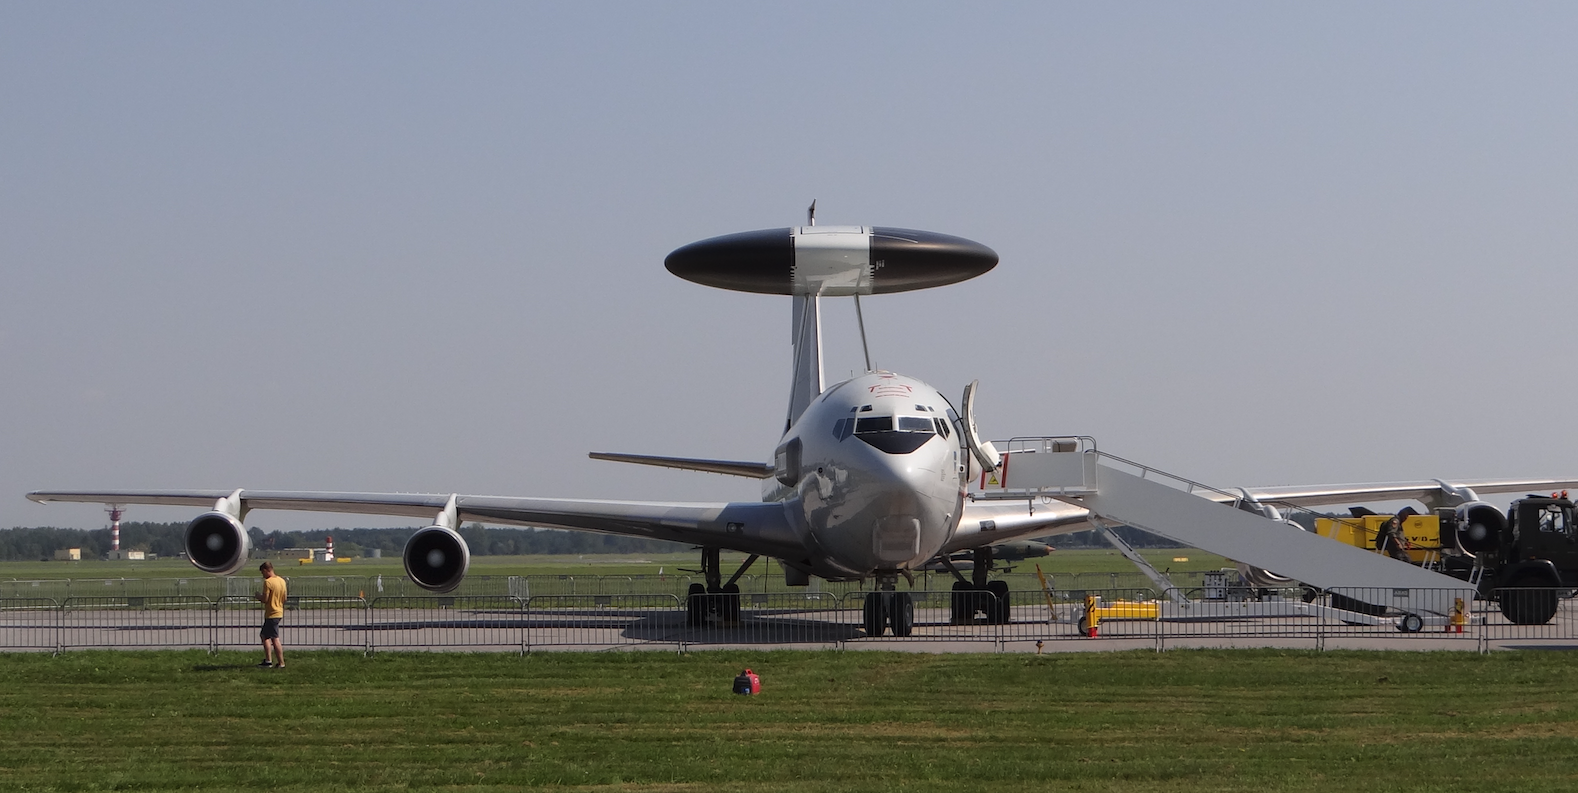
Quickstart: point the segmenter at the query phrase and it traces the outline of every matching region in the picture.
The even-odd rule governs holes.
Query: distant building
[[[68,549],[59,549],[54,552],[54,559],[64,561],[81,561],[81,548],[70,548]]]
[[[148,555],[144,551],[128,550],[122,549],[109,551],[106,555],[106,559],[114,561],[141,561],[146,559]]]

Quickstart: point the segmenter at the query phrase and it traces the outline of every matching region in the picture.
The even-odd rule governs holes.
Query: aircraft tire
[[[688,627],[701,627],[705,622],[705,617],[707,609],[705,588],[702,584],[694,583],[689,586],[686,601],[686,623]]]
[[[889,614],[893,635],[897,637],[906,637],[912,634],[914,622],[914,604],[912,596],[906,592],[896,592],[891,594]]]
[[[1421,631],[1423,627],[1423,620],[1419,615],[1410,613],[1402,616],[1399,620],[1397,626],[1399,631],[1406,633],[1417,633]]]
[[[720,603],[719,613],[725,623],[733,625],[740,622],[741,606],[740,589],[738,584],[728,584],[723,587],[722,594],[718,595]]]
[[[949,621],[950,625],[965,625],[971,623],[973,616],[973,590],[967,583],[955,581],[951,592]]]
[[[886,627],[886,612],[883,593],[873,592],[866,594],[864,603],[863,614],[865,631],[868,638],[877,638],[882,636]]]
[[[1010,620],[1010,611],[1011,605],[1008,585],[1006,581],[996,580],[987,583],[987,592],[989,596],[985,602],[986,610],[990,617],[988,621],[991,624],[1008,624]]]

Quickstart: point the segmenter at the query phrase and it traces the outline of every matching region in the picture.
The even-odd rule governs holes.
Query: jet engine
[[[1238,562],[1236,566],[1241,580],[1247,586],[1260,589],[1277,589],[1294,587],[1298,586],[1298,582],[1290,578],[1273,573],[1265,569]]]
[[[186,552],[193,565],[204,572],[219,575],[230,575],[236,573],[246,564],[250,541],[244,526],[237,518],[223,512],[214,511],[202,514],[189,523],[185,533],[184,543]]]
[[[1456,506],[1453,520],[1456,540],[1460,548],[1471,553],[1492,551],[1499,547],[1502,535],[1507,529],[1506,515],[1496,507],[1488,503],[1475,501]]]
[[[417,531],[408,541],[403,551],[403,561],[407,575],[419,586],[427,590],[437,592],[447,592],[457,588],[469,568],[469,550],[463,538],[453,530],[443,526],[433,525]]]

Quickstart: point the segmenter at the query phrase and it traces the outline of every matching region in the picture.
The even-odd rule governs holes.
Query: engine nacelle
[[[447,592],[456,588],[464,577],[469,566],[469,549],[461,536],[450,528],[434,525],[418,530],[408,541],[403,551],[403,561],[406,572],[413,582],[424,589],[436,592]]]
[[[223,512],[214,511],[200,515],[188,524],[184,539],[185,551],[193,565],[204,572],[219,575],[231,575],[241,570],[246,565],[250,539],[243,524],[234,517]]]
[[[1498,548],[1507,529],[1507,520],[1505,514],[1495,506],[1484,502],[1470,502],[1457,506],[1454,514],[1455,534],[1456,541],[1460,548],[1471,553],[1477,553],[1494,550]]]
[[[1241,581],[1247,586],[1259,589],[1277,589],[1294,587],[1298,586],[1298,582],[1293,579],[1273,573],[1268,570],[1240,562],[1235,564]]]

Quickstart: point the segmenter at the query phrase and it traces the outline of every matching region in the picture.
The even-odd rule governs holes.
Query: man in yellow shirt
[[[257,666],[265,668],[283,668],[285,664],[282,647],[279,637],[279,626],[283,616],[286,597],[286,585],[283,579],[275,573],[271,562],[264,561],[259,568],[264,578],[262,591],[256,594],[254,598],[264,604],[264,621],[260,634],[266,658]]]

